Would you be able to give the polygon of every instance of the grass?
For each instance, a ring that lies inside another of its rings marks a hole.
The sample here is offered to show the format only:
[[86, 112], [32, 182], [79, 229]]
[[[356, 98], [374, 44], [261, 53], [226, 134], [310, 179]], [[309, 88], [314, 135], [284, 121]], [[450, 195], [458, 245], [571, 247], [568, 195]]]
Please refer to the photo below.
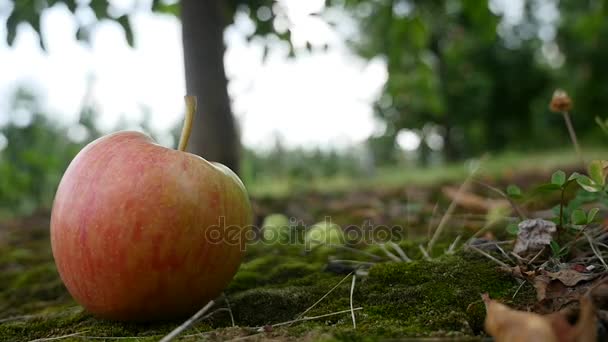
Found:
[[[285, 197], [295, 192], [312, 191], [327, 193], [374, 188], [393, 188], [408, 185], [416, 185], [425, 186], [447, 182], [458, 182], [467, 177], [469, 162], [462, 162], [427, 168], [417, 167], [393, 167], [379, 169], [373, 177], [358, 178], [341, 176], [314, 179], [303, 184], [288, 178], [263, 179], [248, 185], [249, 192], [255, 197]], [[549, 172], [559, 168], [579, 164], [579, 158], [572, 148], [534, 152], [518, 152], [512, 151], [490, 156], [483, 163], [481, 171], [482, 176], [496, 178], [510, 177], [516, 173], [531, 171]], [[608, 150], [603, 147], [585, 148], [584, 155], [587, 161], [595, 159], [605, 159]]]

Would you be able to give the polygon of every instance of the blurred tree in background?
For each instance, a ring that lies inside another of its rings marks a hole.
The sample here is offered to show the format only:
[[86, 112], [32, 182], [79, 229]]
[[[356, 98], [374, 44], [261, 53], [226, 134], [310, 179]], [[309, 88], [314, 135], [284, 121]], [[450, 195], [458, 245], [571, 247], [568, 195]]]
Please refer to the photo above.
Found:
[[38, 108], [39, 101], [28, 91], [19, 89], [16, 93], [11, 106], [12, 118], [6, 126], [0, 127], [0, 138], [6, 139], [6, 143], [0, 148], [0, 218], [24, 213], [28, 214], [41, 206], [50, 207], [57, 186], [65, 169], [69, 163], [85, 144], [100, 135], [94, 124], [94, 111], [90, 108], [85, 108], [81, 111], [79, 123], [69, 127], [62, 127], [51, 121]]
[[327, 6], [348, 11], [360, 27], [357, 35], [351, 38], [353, 48], [362, 56], [369, 59], [380, 56], [387, 61], [388, 79], [381, 97], [375, 106], [376, 115], [387, 124], [382, 137], [374, 137], [370, 143], [377, 155], [389, 156], [396, 147], [394, 140], [403, 129], [416, 129], [422, 140], [418, 153], [424, 163], [431, 149], [442, 150], [445, 159], [452, 160], [475, 155], [485, 151], [496, 151], [511, 147], [543, 147], [560, 145], [564, 137], [562, 122], [547, 113], [546, 104], [554, 87], [564, 87], [574, 95], [577, 127], [583, 128], [581, 135], [587, 137], [596, 132], [592, 118], [607, 107], [608, 67], [604, 62], [608, 56], [608, 47], [600, 43], [608, 38], [607, 1], [591, 0], [523, 0], [523, 17], [518, 21], [510, 24], [503, 16], [498, 1], [472, 0], [326, 0]]

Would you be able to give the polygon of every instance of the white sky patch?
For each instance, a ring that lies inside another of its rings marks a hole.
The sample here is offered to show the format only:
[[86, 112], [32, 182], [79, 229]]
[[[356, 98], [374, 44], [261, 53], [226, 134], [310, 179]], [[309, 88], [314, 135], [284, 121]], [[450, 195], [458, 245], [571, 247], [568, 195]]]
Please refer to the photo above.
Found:
[[[183, 118], [185, 87], [180, 25], [177, 18], [142, 11], [132, 17], [136, 45], [134, 50], [127, 45], [121, 26], [110, 21], [101, 22], [92, 32], [90, 48], [75, 41], [76, 20], [64, 6], [55, 6], [44, 13], [42, 27], [49, 52], [43, 52], [32, 29], [26, 25], [19, 26], [17, 40], [12, 48], [6, 47], [4, 17], [0, 18], [0, 122], [6, 122], [11, 96], [18, 86], [37, 89], [42, 109], [62, 122], [73, 123], [84, 103], [94, 103], [99, 111], [101, 129], [110, 131], [123, 118], [128, 125], [136, 125], [143, 117], [144, 111], [149, 111], [153, 130], [166, 132]], [[371, 105], [377, 98], [387, 76], [385, 63], [379, 59], [368, 62], [354, 55], [332, 29], [319, 18], [307, 16], [322, 9], [323, 1], [284, 0], [292, 25], [294, 45], [301, 48], [308, 41], [314, 45], [331, 44], [328, 53], [303, 53], [294, 59], [289, 59], [283, 43], [275, 42], [266, 62], [262, 62], [263, 42], [259, 38], [248, 44], [244, 38], [250, 24], [244, 15], [225, 34], [227, 50], [225, 59], [234, 113], [240, 121], [244, 144], [256, 148], [266, 148], [279, 134], [287, 146], [317, 146], [334, 148], [361, 141], [373, 132], [378, 124], [373, 117]], [[129, 9], [133, 1], [117, 0], [111, 2], [118, 11]]]
[[412, 130], [406, 129], [401, 129], [397, 135], [396, 140], [399, 147], [405, 151], [413, 151], [417, 150], [421, 143], [421, 137], [417, 133]]

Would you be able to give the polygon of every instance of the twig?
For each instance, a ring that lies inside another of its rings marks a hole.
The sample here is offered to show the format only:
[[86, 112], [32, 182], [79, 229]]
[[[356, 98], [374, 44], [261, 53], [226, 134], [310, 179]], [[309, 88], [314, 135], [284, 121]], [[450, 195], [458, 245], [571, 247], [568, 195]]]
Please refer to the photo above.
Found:
[[392, 241], [389, 241], [388, 243], [393, 249], [397, 251], [403, 261], [407, 262], [411, 262], [412, 260], [410, 259], [399, 245]]
[[312, 309], [318, 304], [322, 301], [337, 288], [349, 277], [354, 273], [352, 272], [351, 272], [342, 279], [333, 287], [319, 299], [313, 304], [303, 312], [296, 317], [296, 321], [303, 316]]
[[356, 329], [356, 322], [354, 310], [353, 301], [353, 297], [356, 280], [356, 274], [353, 274], [350, 293], [350, 306], [352, 321], [353, 325], [353, 329]]
[[55, 337], [41, 338], [28, 341], [31, 342], [39, 342], [48, 341], [59, 340], [68, 338], [78, 336], [84, 333], [85, 332], [77, 332], [75, 333], [69, 334]]
[[213, 306], [215, 303], [212, 299], [201, 309], [190, 318], [182, 324], [161, 339], [160, 342], [169, 342], [180, 334], [187, 329]]
[[[317, 319], [336, 315], [353, 312], [354, 311], [362, 310], [363, 308], [364, 307], [359, 307], [357, 308], [344, 310], [332, 313], [325, 314], [317, 316], [309, 317], [305, 317], [285, 322], [274, 324], [270, 326], [274, 327], [272, 328], [286, 325], [290, 325], [294, 323], [305, 321], [313, 320]], [[265, 327], [259, 327], [258, 330], [262, 329]]]
[[388, 257], [394, 261], [399, 262], [403, 261], [398, 257], [392, 253], [386, 248], [385, 244], [380, 244], [379, 246]]
[[231, 306], [227, 296], [226, 297], [225, 293], [222, 293], [230, 316], [231, 320], [232, 327], [236, 327], [235, 322], [232, 310], [231, 311]]
[[489, 254], [482, 250], [475, 247], [476, 246], [469, 245], [468, 248], [470, 248], [475, 251], [479, 253], [493, 261], [506, 268], [510, 269], [511, 267], [511, 266], [501, 261]]
[[449, 205], [447, 210], [444, 214], [439, 223], [427, 247], [427, 251], [430, 255], [434, 246], [444, 229], [449, 219], [456, 208], [458, 200], [471, 184], [473, 177], [479, 169], [480, 165], [479, 165], [473, 169], [459, 188], [454, 198]]
[[592, 238], [586, 233], [585, 234], [589, 242], [591, 248], [593, 252], [598, 258], [601, 262], [605, 268], [607, 270], [608, 270], [608, 266], [605, 261], [604, 259], [594, 245]]

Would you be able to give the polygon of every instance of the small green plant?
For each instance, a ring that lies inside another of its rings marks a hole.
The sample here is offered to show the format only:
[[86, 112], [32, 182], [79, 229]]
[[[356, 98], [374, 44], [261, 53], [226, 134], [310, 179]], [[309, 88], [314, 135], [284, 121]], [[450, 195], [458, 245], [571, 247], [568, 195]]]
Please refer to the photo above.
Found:
[[[608, 172], [608, 161], [600, 160], [595, 160], [589, 163], [586, 174], [575, 172], [568, 176], [562, 169], [553, 173], [549, 182], [538, 186], [526, 195], [515, 185], [509, 185], [506, 190], [506, 194], [513, 199], [531, 198], [540, 195], [549, 196], [553, 193], [559, 194], [559, 202], [553, 209], [555, 216], [551, 219], [557, 225], [557, 232], [549, 246], [553, 258], [562, 259], [569, 254], [571, 245], [582, 237], [590, 226], [594, 224], [600, 211], [600, 207], [593, 207], [589, 209], [589, 204], [593, 203], [603, 207], [608, 207], [608, 186], [606, 179]], [[512, 235], [519, 235], [519, 229], [517, 223], [511, 223], [506, 226], [506, 231]]]

